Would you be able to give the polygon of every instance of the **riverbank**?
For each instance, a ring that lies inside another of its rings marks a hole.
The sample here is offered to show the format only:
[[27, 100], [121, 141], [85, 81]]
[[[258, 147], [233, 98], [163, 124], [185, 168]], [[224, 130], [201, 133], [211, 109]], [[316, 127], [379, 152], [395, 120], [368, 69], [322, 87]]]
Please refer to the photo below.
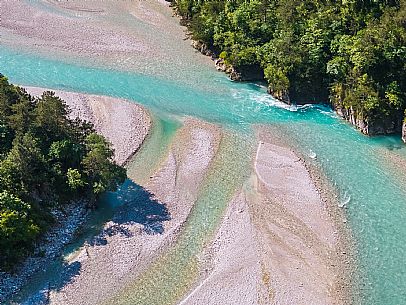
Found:
[[[74, 253], [65, 258], [66, 266], [61, 273], [67, 273], [58, 276], [49, 289], [44, 282], [41, 288], [29, 298], [25, 304], [36, 304], [37, 300], [47, 298], [50, 304], [98, 304], [121, 291], [126, 285], [136, 280], [139, 275], [148, 268], [150, 264], [173, 244], [186, 221], [196, 199], [199, 188], [217, 150], [221, 139], [221, 130], [213, 125], [191, 119], [186, 119], [169, 149], [167, 156], [155, 174], [151, 176], [144, 187], [140, 187], [129, 181], [118, 194], [123, 205], [116, 210], [111, 220], [106, 223], [99, 234], [94, 237]], [[69, 276], [70, 266], [80, 266], [79, 270], [74, 276]], [[59, 285], [60, 278], [70, 277], [63, 285]]]
[[[151, 127], [151, 119], [147, 110], [142, 106], [135, 103], [120, 99], [109, 97], [70, 92], [59, 90], [53, 90], [58, 97], [64, 100], [71, 112], [69, 117], [76, 118], [90, 122], [94, 125], [96, 131], [106, 137], [110, 142], [114, 148], [115, 152], [114, 159], [120, 165], [125, 165], [130, 158], [134, 155], [141, 146]], [[48, 89], [33, 87], [25, 87], [28, 93], [34, 96], [38, 96]]]
[[[69, 92], [57, 90], [55, 94], [65, 101], [71, 111], [70, 118], [78, 118], [90, 122], [94, 125], [97, 132], [103, 135], [111, 142], [115, 152], [114, 158], [117, 163], [123, 165], [133, 156], [140, 147], [147, 135], [151, 125], [151, 120], [149, 114], [142, 106], [123, 100], [108, 97]], [[18, 269], [15, 274], [4, 273], [0, 275], [0, 302], [17, 292], [35, 273], [43, 269], [55, 259], [60, 256], [65, 246], [73, 240], [78, 230], [87, 219], [88, 212], [85, 203], [79, 201], [71, 204], [63, 210], [57, 210], [53, 211], [57, 224], [42, 238], [33, 255], [27, 259]], [[24, 87], [32, 96], [37, 96], [48, 89], [32, 87]], [[36, 298], [34, 303], [40, 299]]]
[[[223, 21], [230, 17], [229, 23], [233, 23], [237, 15], [233, 17], [233, 10], [238, 7], [237, 11], [245, 10], [244, 6], [237, 6], [229, 11], [211, 12], [213, 20], [220, 19], [215, 17], [223, 16], [225, 19], [221, 21], [214, 21], [208, 22], [206, 15], [208, 11], [201, 6], [191, 3], [189, 7], [172, 0], [174, 13], [178, 17], [180, 25], [187, 27], [185, 40], [191, 40], [191, 46], [202, 54], [212, 59], [217, 71], [225, 72], [231, 80], [241, 82], [259, 82], [267, 84], [267, 92], [276, 100], [291, 105], [327, 104], [343, 119], [363, 134], [369, 136], [400, 134], [402, 139], [404, 138], [405, 105], [393, 107], [386, 94], [381, 91], [376, 92], [381, 105], [371, 109], [364, 106], [359, 97], [355, 94], [356, 90], [347, 88], [349, 90], [346, 94], [352, 94], [355, 104], [351, 106], [347, 105], [341, 91], [345, 87], [340, 80], [331, 80], [332, 74], [323, 75], [324, 79], [321, 83], [318, 74], [306, 80], [301, 73], [294, 69], [285, 75], [286, 66], [276, 67], [280, 63], [276, 62], [264, 64], [267, 61], [284, 53], [276, 53], [271, 56], [272, 52], [269, 46], [264, 48], [267, 44], [272, 45], [272, 40], [266, 44], [258, 43], [255, 47], [251, 46], [246, 49], [240, 47], [245, 43], [237, 42], [227, 37], [232, 34], [243, 33], [249, 37], [249, 32], [243, 27], [239, 29], [231, 27], [226, 32], [222, 32], [227, 23]], [[328, 60], [318, 62], [323, 66], [328, 67]], [[278, 50], [278, 43], [276, 39], [273, 51]], [[264, 20], [257, 20], [266, 28]], [[397, 76], [399, 83], [403, 75], [399, 74]], [[206, 26], [213, 28], [202, 31]], [[304, 53], [298, 53], [297, 56], [302, 57]], [[342, 89], [332, 89], [335, 85]], [[198, 16], [202, 14], [201, 18], [192, 18]], [[274, 22], [279, 23], [276, 16]], [[263, 38], [270, 39], [271, 35]], [[265, 77], [267, 69], [269, 75]], [[377, 81], [371, 78], [371, 82]], [[303, 48], [299, 45], [297, 49]], [[286, 58], [290, 57], [286, 54]]]
[[55, 219], [56, 225], [49, 230], [41, 240], [35, 250], [32, 256], [26, 259], [13, 274], [0, 272], [0, 305], [12, 295], [18, 292], [30, 279], [34, 274], [40, 271], [50, 264], [61, 255], [64, 247], [72, 241], [78, 228], [86, 221], [88, 212], [85, 207], [85, 203], [78, 201], [69, 205], [62, 211], [58, 210], [53, 212]]

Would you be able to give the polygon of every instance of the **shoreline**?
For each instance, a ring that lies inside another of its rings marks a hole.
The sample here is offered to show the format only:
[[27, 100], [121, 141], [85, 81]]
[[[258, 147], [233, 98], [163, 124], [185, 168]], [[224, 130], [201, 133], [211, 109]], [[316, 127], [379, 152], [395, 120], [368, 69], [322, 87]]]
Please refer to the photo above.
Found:
[[120, 165], [126, 165], [143, 144], [149, 132], [152, 123], [150, 113], [144, 106], [127, 100], [104, 96], [58, 90], [51, 90], [44, 88], [24, 86], [28, 93], [34, 96], [39, 96], [44, 91], [52, 91], [57, 96], [64, 100], [71, 112], [69, 115], [73, 118], [79, 118], [93, 124], [97, 132], [105, 136], [112, 145], [115, 151], [114, 159]]
[[321, 199], [325, 205], [325, 208], [331, 220], [337, 228], [337, 243], [336, 252], [337, 256], [335, 265], [336, 273], [339, 277], [337, 284], [340, 289], [338, 296], [348, 304], [359, 304], [361, 297], [359, 290], [353, 288], [360, 286], [360, 281], [358, 271], [357, 254], [357, 245], [348, 222], [345, 207], [341, 207], [338, 198], [338, 192], [320, 168], [308, 157], [298, 150], [295, 143], [287, 141], [280, 131], [274, 130], [273, 134], [276, 144], [291, 150], [299, 159], [306, 169]]
[[21, 290], [21, 289], [29, 280], [33, 276], [38, 272], [45, 269], [47, 265], [51, 264], [55, 259], [59, 258], [64, 248], [74, 239], [77, 232], [87, 219], [88, 215], [88, 211], [83, 202], [79, 201], [72, 203], [62, 210], [55, 210], [52, 212], [55, 216], [57, 225], [54, 226], [41, 238], [32, 255], [26, 258], [17, 268], [14, 273], [0, 272], [0, 304], [4, 302], [12, 297]]
[[[97, 132], [103, 135], [111, 142], [115, 152], [114, 158], [118, 164], [125, 165], [139, 149], [147, 136], [151, 126], [150, 115], [144, 107], [124, 100], [106, 97], [34, 87], [24, 87], [32, 96], [37, 96], [46, 91], [52, 91], [65, 102], [71, 111], [70, 118], [77, 118], [93, 123]], [[57, 218], [56, 225], [49, 230], [41, 239], [33, 254], [26, 259], [17, 269], [15, 273], [1, 273], [1, 279], [0, 301], [8, 299], [14, 295], [28, 282], [30, 277], [50, 264], [54, 258], [59, 257], [64, 247], [71, 242], [88, 217], [88, 211], [81, 200], [73, 203], [63, 210], [56, 210], [52, 212]], [[131, 125], [128, 132], [124, 132], [127, 126], [126, 121]], [[121, 124], [121, 128], [116, 128], [117, 124]], [[116, 115], [123, 117], [121, 121]], [[114, 119], [116, 124], [110, 124]]]
[[[267, 93], [277, 101], [290, 106], [293, 105], [328, 105], [340, 119], [346, 122], [363, 135], [368, 137], [381, 136], [399, 135], [401, 140], [406, 144], [406, 118], [401, 123], [394, 118], [385, 120], [381, 126], [376, 126], [361, 117], [357, 117], [352, 107], [348, 109], [341, 105], [334, 105], [328, 102], [312, 102], [295, 104], [290, 99], [288, 94], [276, 94], [272, 93], [267, 84]], [[244, 83], [266, 82], [264, 75], [256, 70], [254, 66], [249, 66], [246, 72], [231, 64], [227, 64], [223, 58], [204, 42], [194, 39], [192, 31], [190, 29], [191, 20], [184, 17], [179, 14], [176, 5], [171, 7], [173, 12], [173, 16], [177, 18], [180, 26], [186, 28], [184, 41], [190, 40], [190, 46], [201, 54], [213, 61], [215, 69], [219, 72], [226, 74], [230, 80]], [[399, 125], [395, 129], [392, 125]]]
[[[353, 304], [354, 297], [351, 288], [354, 267], [352, 257], [352, 249], [353, 241], [350, 236], [349, 229], [345, 227], [345, 216], [335, 203], [335, 197], [329, 193], [329, 187], [315, 169], [311, 168], [290, 145], [282, 144], [268, 128], [266, 137], [260, 133], [265, 131], [267, 126], [261, 126], [258, 131], [258, 148], [252, 159], [252, 175], [242, 188], [238, 190], [229, 203], [212, 241], [206, 246], [200, 261], [201, 267], [200, 275], [186, 295], [177, 303], [178, 305], [221, 304], [226, 305], [237, 304]], [[304, 195], [317, 201], [308, 203], [298, 196], [295, 204], [311, 204], [314, 208], [318, 205], [319, 212], [312, 212], [312, 207], [306, 214], [301, 214], [300, 208], [290, 208], [291, 203], [283, 207], [283, 200], [294, 186], [293, 182], [269, 189], [260, 177], [262, 169], [257, 168], [259, 160], [268, 154], [261, 153], [261, 145], [271, 145], [272, 150], [267, 152], [276, 153], [280, 161], [271, 160], [275, 165], [264, 164], [272, 170], [271, 185], [285, 178], [277, 172], [287, 166], [299, 166], [301, 173], [299, 177], [314, 186], [312, 191], [306, 190]], [[292, 154], [294, 159], [285, 159], [285, 153]], [[268, 198], [274, 198], [271, 202], [276, 207], [270, 208]], [[296, 216], [288, 220], [291, 214]], [[320, 218], [316, 215], [325, 215]]]
[[[344, 205], [344, 207], [339, 206], [337, 191], [322, 171], [308, 160], [303, 162], [316, 188], [322, 199], [326, 204], [326, 208], [329, 215], [337, 228], [338, 233], [337, 236], [338, 240], [337, 247], [337, 253], [338, 257], [336, 265], [337, 274], [342, 273], [337, 283], [338, 286], [341, 291], [340, 296], [350, 304], [359, 304], [360, 297], [359, 290], [353, 288], [359, 286], [360, 282], [358, 278], [358, 266], [356, 254], [357, 252], [357, 245], [348, 223]], [[306, 158], [300, 153], [294, 150], [295, 154], [299, 155], [302, 160]]]

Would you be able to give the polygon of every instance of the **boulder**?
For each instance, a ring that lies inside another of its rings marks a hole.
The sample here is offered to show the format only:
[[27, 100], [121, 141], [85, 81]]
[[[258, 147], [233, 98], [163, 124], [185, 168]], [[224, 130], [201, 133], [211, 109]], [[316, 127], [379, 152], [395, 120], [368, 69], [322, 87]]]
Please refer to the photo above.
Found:
[[[372, 136], [377, 135], [384, 135], [397, 133], [402, 130], [402, 125], [401, 118], [396, 112], [391, 115], [378, 117], [372, 119], [367, 117], [360, 116], [356, 112], [352, 107], [348, 108], [340, 107], [335, 108], [337, 114], [358, 128], [363, 134]], [[403, 129], [405, 128], [403, 125]]]
[[207, 44], [197, 40], [192, 40], [191, 44], [193, 48], [194, 48], [200, 52], [204, 55], [209, 56], [213, 56], [214, 54], [210, 49]]
[[235, 81], [260, 81], [264, 80], [264, 76], [263, 69], [258, 65], [241, 65], [243, 66], [236, 67], [232, 67], [232, 68], [229, 73], [231, 79]]
[[219, 58], [214, 61], [216, 68], [217, 71], [226, 72], [227, 70], [227, 66], [224, 60], [225, 59]]
[[274, 91], [270, 89], [272, 88], [268, 88], [268, 93], [273, 97], [276, 99], [289, 105], [291, 105], [291, 102], [290, 97], [287, 90], [279, 91]]

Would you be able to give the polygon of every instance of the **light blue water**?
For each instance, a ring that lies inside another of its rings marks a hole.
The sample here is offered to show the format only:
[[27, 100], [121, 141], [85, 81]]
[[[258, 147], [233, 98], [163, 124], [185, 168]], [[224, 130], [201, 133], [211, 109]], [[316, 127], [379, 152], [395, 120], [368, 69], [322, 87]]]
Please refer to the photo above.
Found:
[[250, 157], [252, 153], [252, 142], [235, 134], [224, 133], [219, 149], [213, 160], [209, 171], [199, 191], [198, 197], [194, 204], [186, 222], [174, 244], [142, 274], [134, 281], [126, 286], [121, 292], [106, 300], [102, 305], [170, 305], [175, 304], [190, 291], [199, 276], [199, 256], [201, 256], [208, 241], [212, 240], [215, 231], [223, 216], [228, 204], [236, 192], [249, 177]]
[[[180, 116], [189, 115], [230, 127], [237, 131], [248, 131], [251, 124], [263, 123], [277, 125], [290, 139], [297, 143], [303, 154], [317, 154], [317, 163], [337, 187], [343, 203], [349, 201], [346, 206], [350, 224], [358, 244], [360, 267], [361, 286], [365, 304], [406, 304], [406, 199], [406, 188], [401, 178], [404, 174], [401, 167], [391, 166], [391, 154], [395, 153], [405, 160], [406, 149], [396, 137], [367, 138], [339, 119], [326, 107], [306, 107], [293, 111], [282, 108], [267, 95], [263, 87], [253, 84], [242, 84], [230, 82], [224, 75], [214, 72], [201, 74], [196, 70], [196, 83], [183, 84], [181, 80], [150, 77], [145, 75], [86, 67], [38, 57], [3, 48], [0, 51], [0, 71], [9, 77], [11, 82], [21, 84], [107, 95], [125, 98], [139, 102], [148, 107], [156, 116]], [[391, 173], [389, 169], [394, 169], [398, 173]]]

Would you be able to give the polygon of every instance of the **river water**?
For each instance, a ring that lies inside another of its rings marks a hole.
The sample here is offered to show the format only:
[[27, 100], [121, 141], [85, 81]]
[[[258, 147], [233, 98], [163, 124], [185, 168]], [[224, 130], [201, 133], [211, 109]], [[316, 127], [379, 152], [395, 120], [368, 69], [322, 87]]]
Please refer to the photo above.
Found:
[[[206, 67], [193, 67], [195, 81], [184, 81], [183, 77], [156, 76], [94, 65], [88, 63], [81, 65], [66, 58], [56, 60], [43, 55], [26, 53], [3, 46], [0, 50], [0, 72], [8, 76], [12, 83], [119, 97], [135, 101], [146, 106], [160, 124], [161, 130], [156, 137], [156, 143], [147, 143], [147, 150], [153, 151], [159, 148], [161, 142], [165, 143], [165, 137], [172, 137], [179, 124], [178, 119], [188, 115], [221, 125], [238, 138], [228, 137], [234, 143], [224, 149], [224, 154], [232, 154], [220, 167], [231, 161], [233, 168], [240, 166], [242, 173], [249, 156], [240, 153], [244, 148], [242, 139], [252, 136], [251, 127], [255, 124], [269, 124], [278, 127], [290, 141], [296, 143], [301, 153], [312, 158], [338, 190], [340, 206], [345, 209], [357, 246], [356, 252], [360, 284], [356, 289], [360, 291], [364, 304], [406, 304], [406, 193], [405, 180], [406, 148], [401, 142], [399, 136], [369, 138], [364, 136], [336, 116], [327, 106], [288, 107], [272, 99], [261, 84], [241, 83], [232, 82], [224, 75]], [[204, 230], [214, 230], [218, 217], [223, 211], [228, 198], [219, 186], [211, 188], [218, 181], [238, 181], [231, 176], [240, 172], [218, 170], [207, 181], [191, 220], [203, 226], [186, 227], [185, 240], [180, 239], [176, 249], [154, 265], [150, 273], [162, 273], [162, 264], [173, 264], [175, 269], [168, 268], [168, 272], [179, 270], [178, 278], [184, 278], [185, 269], [194, 270], [192, 257], [199, 252], [204, 241], [200, 235]], [[158, 287], [154, 286], [146, 292], [145, 299], [150, 304], [158, 304], [164, 298], [172, 294], [161, 290], [157, 295]], [[213, 214], [213, 220], [206, 222], [211, 201], [218, 212]], [[125, 292], [138, 300], [137, 283]], [[148, 162], [155, 163], [159, 157], [144, 151]], [[137, 171], [136, 160], [129, 168]], [[114, 304], [126, 303], [115, 298]], [[152, 299], [147, 297], [155, 294], [158, 298]], [[153, 276], [146, 274], [144, 281]], [[178, 290], [179, 296], [186, 291]], [[242, 145], [238, 150], [234, 145]], [[168, 300], [168, 304], [177, 300]]]

